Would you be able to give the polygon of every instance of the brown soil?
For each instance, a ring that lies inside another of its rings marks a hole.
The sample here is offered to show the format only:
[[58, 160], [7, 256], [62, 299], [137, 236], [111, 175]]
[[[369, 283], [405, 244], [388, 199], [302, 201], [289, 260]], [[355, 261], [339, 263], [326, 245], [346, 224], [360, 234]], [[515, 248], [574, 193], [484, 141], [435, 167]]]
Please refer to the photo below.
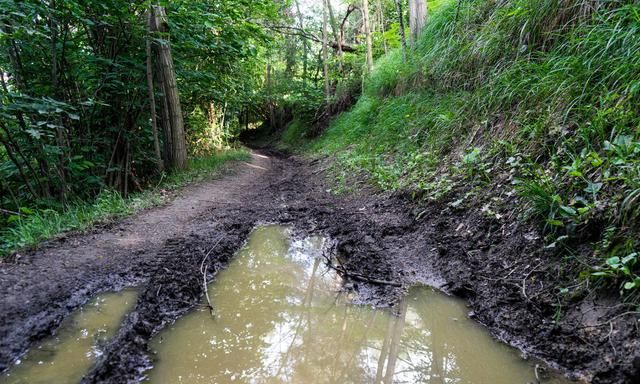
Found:
[[[294, 225], [299, 231], [321, 233], [336, 240], [336, 253], [353, 279], [347, 288], [358, 290], [361, 302], [392, 306], [410, 285], [418, 283], [434, 285], [469, 300], [471, 315], [489, 327], [495, 336], [564, 370], [568, 374], [597, 383], [633, 383], [640, 378], [640, 347], [637, 317], [630, 315], [619, 316], [628, 309], [615, 305], [617, 298], [584, 296], [564, 305], [557, 322], [557, 287], [562, 284], [561, 261], [543, 247], [534, 230], [515, 221], [490, 219], [473, 210], [457, 210], [437, 204], [419, 206], [404, 196], [369, 192], [354, 196], [336, 196], [328, 192], [322, 176], [323, 164], [266, 152], [254, 153], [251, 163], [239, 163], [221, 179], [186, 188], [171, 204], [145, 212], [111, 227], [84, 234], [70, 235], [44, 245], [38, 250], [22, 254], [13, 264], [0, 264], [0, 371], [6, 368], [36, 342], [54, 332], [64, 317], [99, 292], [137, 284], [142, 290], [136, 306], [91, 372], [84, 378], [85, 383], [117, 383], [138, 381], [153, 362], [147, 352], [150, 337], [197, 304], [203, 295], [199, 268], [206, 253], [212, 278], [227, 263], [256, 224], [274, 222]], [[401, 283], [402, 287], [370, 281]]]

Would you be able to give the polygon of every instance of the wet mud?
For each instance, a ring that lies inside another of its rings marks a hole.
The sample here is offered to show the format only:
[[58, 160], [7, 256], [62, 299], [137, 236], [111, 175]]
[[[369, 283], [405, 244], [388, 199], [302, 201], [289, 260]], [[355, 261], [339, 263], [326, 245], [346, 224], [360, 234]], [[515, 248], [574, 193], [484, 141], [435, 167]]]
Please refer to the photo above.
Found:
[[350, 196], [332, 194], [324, 176], [325, 162], [304, 160], [269, 152], [258, 152], [250, 164], [242, 163], [221, 179], [181, 193], [174, 204], [87, 234], [73, 234], [45, 245], [39, 250], [24, 253], [12, 263], [0, 264], [0, 371], [8, 368], [30, 348], [54, 332], [66, 316], [98, 293], [135, 285], [141, 288], [137, 302], [82, 383], [113, 383], [136, 382], [144, 378], [151, 366], [150, 339], [200, 303], [204, 293], [202, 272], [205, 268], [210, 281], [225, 267], [255, 226], [272, 222], [290, 226], [303, 233], [318, 234], [333, 239], [345, 282], [345, 288], [357, 291], [357, 302], [387, 307], [397, 304], [413, 284], [429, 284], [466, 299], [473, 318], [486, 325], [493, 335], [557, 367], [576, 378], [595, 383], [632, 383], [640, 378], [640, 348], [637, 317], [623, 314], [628, 310], [608, 297], [583, 297], [561, 307], [562, 316], [557, 316], [557, 287], [562, 284], [561, 263], [552, 250], [546, 249], [533, 229], [514, 220], [493, 220], [475, 211], [456, 210], [446, 205], [416, 203], [407, 196], [370, 191]]

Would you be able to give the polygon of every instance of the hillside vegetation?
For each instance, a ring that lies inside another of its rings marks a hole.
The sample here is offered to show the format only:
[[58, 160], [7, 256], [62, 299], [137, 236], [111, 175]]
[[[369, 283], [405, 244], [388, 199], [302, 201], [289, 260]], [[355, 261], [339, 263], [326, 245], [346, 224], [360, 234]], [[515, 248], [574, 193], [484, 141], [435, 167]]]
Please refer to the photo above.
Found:
[[[415, 198], [430, 199], [479, 210], [499, 220], [513, 217], [539, 225], [549, 246], [559, 248], [558, 254], [582, 266], [575, 291], [594, 285], [616, 287], [626, 298], [637, 303], [640, 297], [639, 230], [640, 208], [640, 8], [636, 1], [553, 0], [473, 0], [445, 2], [434, 8], [420, 41], [405, 53], [398, 47], [377, 61], [371, 76], [364, 81], [362, 96], [351, 110], [336, 117], [319, 139], [308, 141], [307, 121], [295, 120], [282, 137], [285, 146], [337, 157], [333, 173], [342, 190], [352, 186], [354, 172], [383, 189], [410, 191]], [[503, 197], [519, 196], [516, 207], [502, 205]]]

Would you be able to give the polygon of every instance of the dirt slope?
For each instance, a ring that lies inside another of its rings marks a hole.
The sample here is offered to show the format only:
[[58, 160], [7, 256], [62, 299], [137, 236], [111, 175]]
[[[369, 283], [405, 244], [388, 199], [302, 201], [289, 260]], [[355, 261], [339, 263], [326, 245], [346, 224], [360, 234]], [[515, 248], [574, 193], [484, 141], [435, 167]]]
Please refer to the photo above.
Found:
[[[85, 378], [86, 383], [119, 383], [139, 380], [151, 363], [147, 350], [147, 342], [152, 335], [195, 305], [202, 295], [200, 268], [204, 255], [210, 252], [208, 260], [212, 273], [223, 268], [256, 224], [274, 222], [295, 225], [299, 231], [322, 233], [336, 239], [338, 255], [350, 273], [402, 284], [426, 283], [440, 286], [469, 300], [473, 316], [488, 326], [495, 335], [527, 351], [596, 383], [631, 383], [638, 378], [639, 349], [637, 319], [628, 315], [606, 320], [622, 313], [623, 308], [608, 309], [603, 298], [585, 299], [564, 310], [566, 315], [557, 323], [552, 321], [554, 309], [551, 292], [559, 263], [543, 248], [532, 229], [508, 221], [498, 222], [467, 212], [460, 212], [436, 205], [417, 206], [403, 196], [386, 194], [364, 193], [359, 196], [333, 196], [322, 179], [323, 164], [265, 154], [254, 154], [251, 164], [240, 164], [222, 179], [188, 188], [170, 205], [143, 213], [116, 226], [85, 235], [75, 235], [47, 245], [39, 251], [23, 255], [16, 264], [0, 264], [0, 369], [4, 369], [33, 343], [51, 333], [63, 317], [97, 292], [134, 284], [143, 288], [137, 304], [99, 362]], [[354, 281], [352, 286], [359, 291], [359, 301], [381, 305], [393, 305], [405, 288]], [[542, 268], [541, 260], [551, 261]]]

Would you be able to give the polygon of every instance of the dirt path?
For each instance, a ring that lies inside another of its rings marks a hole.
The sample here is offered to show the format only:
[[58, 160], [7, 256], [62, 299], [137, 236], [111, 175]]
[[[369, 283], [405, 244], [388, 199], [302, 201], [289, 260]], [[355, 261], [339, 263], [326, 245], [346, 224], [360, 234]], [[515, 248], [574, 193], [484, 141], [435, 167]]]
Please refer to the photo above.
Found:
[[215, 205], [235, 204], [244, 191], [252, 189], [268, 170], [270, 159], [254, 153], [251, 163], [239, 163], [222, 178], [187, 187], [168, 205], [146, 211], [106, 229], [99, 229], [84, 235], [72, 235], [46, 244], [38, 251], [20, 255], [16, 264], [0, 264], [0, 296], [2, 300], [0, 318], [0, 371], [4, 370], [9, 362], [22, 352], [32, 339], [40, 337], [58, 324], [71, 308], [77, 307], [96, 292], [142, 282], [148, 277], [146, 272], [167, 239], [178, 237], [190, 232], [200, 221], [198, 217]]
[[[539, 260], [545, 256], [531, 229], [510, 222], [498, 223], [467, 212], [457, 212], [441, 206], [416, 206], [403, 196], [384, 194], [363, 194], [359, 196], [333, 196], [322, 180], [323, 163], [256, 153], [250, 163], [237, 164], [232, 172], [217, 180], [187, 188], [169, 205], [142, 213], [113, 227], [52, 242], [38, 251], [23, 255], [17, 264], [0, 264], [0, 370], [4, 369], [31, 345], [52, 332], [66, 315], [98, 292], [137, 284], [142, 290], [137, 305], [92, 371], [84, 378], [86, 383], [120, 383], [138, 380], [151, 363], [147, 354], [147, 343], [151, 336], [197, 304], [203, 293], [199, 269], [204, 256], [210, 252], [209, 270], [213, 273], [224, 267], [256, 224], [274, 222], [294, 225], [300, 231], [321, 233], [336, 239], [336, 252], [349, 272], [375, 280], [394, 282], [406, 286], [417, 283], [437, 285], [468, 299], [476, 318], [486, 324], [497, 336], [562, 367], [568, 368], [600, 383], [617, 383], [635, 380], [639, 370], [633, 363], [638, 349], [637, 330], [629, 319], [621, 316], [613, 322], [615, 333], [608, 333], [610, 328], [578, 328], [580, 324], [592, 325], [613, 314], [605, 311], [589, 318], [577, 317], [584, 309], [567, 307], [566, 322], [552, 323], [553, 303], [549, 291], [554, 285], [553, 261], [544, 269], [539, 268]], [[390, 284], [370, 284], [356, 278], [349, 286], [358, 291], [360, 301], [380, 305], [392, 305], [405, 290]]]

